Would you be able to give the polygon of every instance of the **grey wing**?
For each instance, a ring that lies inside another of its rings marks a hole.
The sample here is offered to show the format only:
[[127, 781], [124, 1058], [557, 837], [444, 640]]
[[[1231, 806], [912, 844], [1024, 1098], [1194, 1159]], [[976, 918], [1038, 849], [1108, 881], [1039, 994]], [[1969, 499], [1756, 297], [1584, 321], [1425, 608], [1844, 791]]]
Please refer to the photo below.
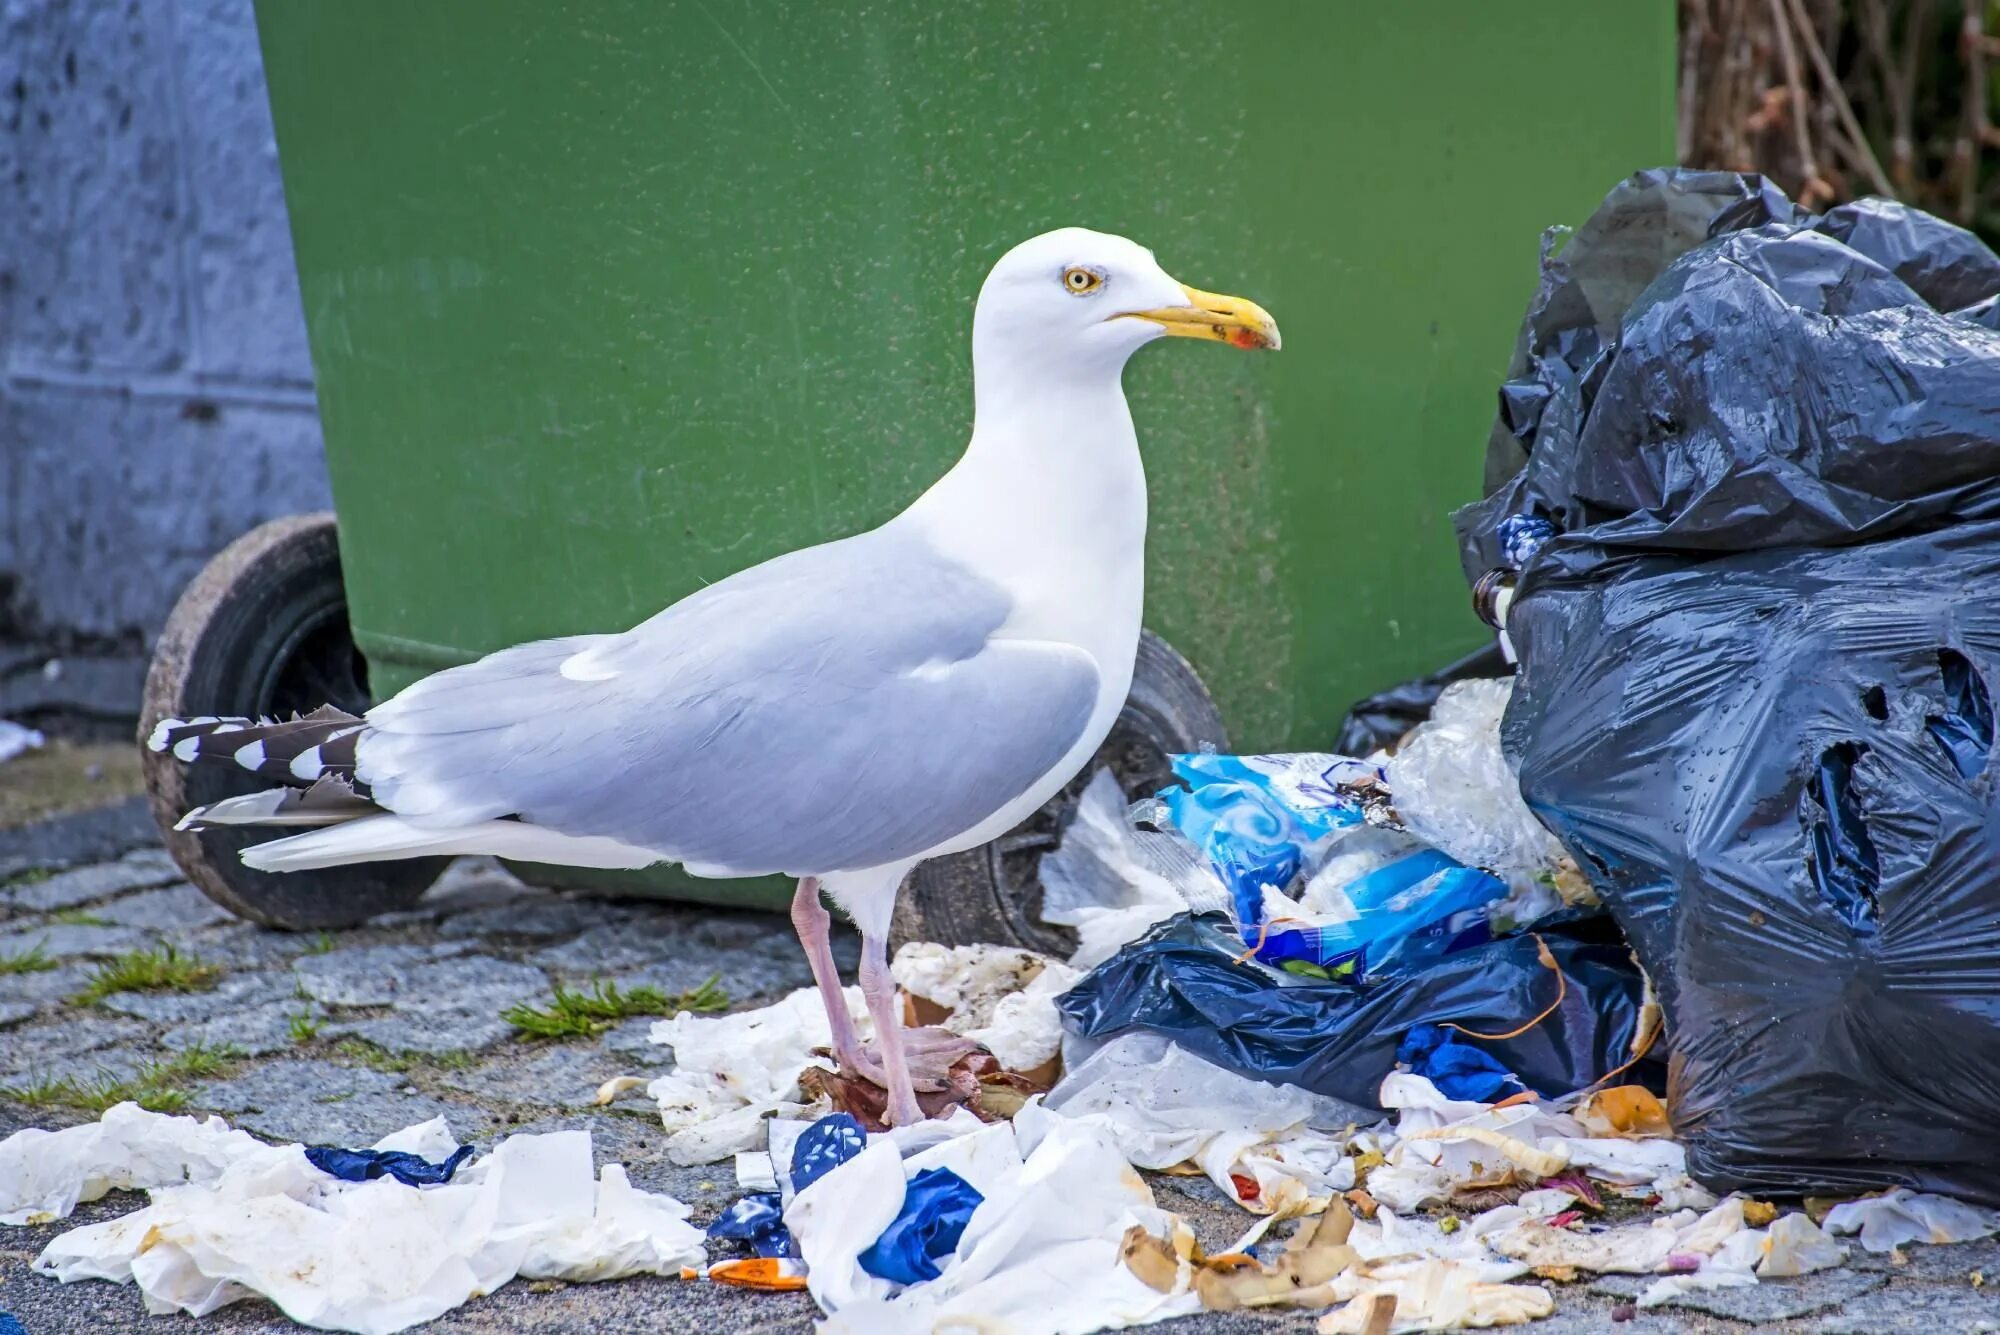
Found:
[[1092, 657], [1071, 645], [993, 638], [1010, 610], [1005, 592], [911, 537], [883, 531], [778, 558], [699, 592], [624, 635], [577, 637], [522, 646], [426, 680], [371, 712], [359, 763], [379, 802], [415, 820], [445, 824], [513, 815], [568, 834], [610, 836], [713, 874], [820, 873], [890, 864], [918, 856], [978, 826], [1048, 775], [1078, 744], [1094, 710], [1101, 676]]

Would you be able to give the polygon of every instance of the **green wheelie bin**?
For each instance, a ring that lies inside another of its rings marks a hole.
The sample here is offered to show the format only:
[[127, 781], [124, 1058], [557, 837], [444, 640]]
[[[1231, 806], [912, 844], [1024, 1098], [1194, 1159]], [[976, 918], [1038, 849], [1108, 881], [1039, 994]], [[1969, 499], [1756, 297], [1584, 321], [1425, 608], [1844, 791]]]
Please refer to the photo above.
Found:
[[[1582, 218], [1614, 180], [1673, 156], [1675, 26], [1672, 0], [1492, 0], [1446, 4], [859, 0], [265, 0], [257, 9], [338, 515], [288, 519], [246, 535], [192, 585], [160, 642], [146, 713], [263, 713], [333, 701], [356, 710], [433, 671], [528, 638], [623, 628], [734, 569], [889, 518], [949, 465], [969, 433], [971, 303], [987, 267], [1016, 240], [1069, 223], [1132, 235], [1185, 282], [1255, 297], [1283, 324], [1285, 351], [1254, 360], [1188, 348], [1138, 356], [1126, 379], [1150, 474], [1147, 639], [1130, 707], [1103, 755], [1132, 793], [1164, 782], [1163, 753], [1210, 743], [1248, 750], [1323, 746], [1351, 701], [1457, 657], [1483, 639], [1458, 573], [1446, 515], [1479, 492], [1482, 448], [1545, 226]], [[1059, 945], [1035, 917], [1035, 860], [1056, 838], [1073, 790], [1005, 840], [920, 870], [905, 896], [904, 934]], [[409, 903], [438, 871], [429, 861], [267, 877], [239, 866], [236, 839], [168, 834], [190, 877], [237, 912], [278, 926], [324, 927]], [[790, 889], [530, 867], [531, 878], [727, 902], [782, 902]], [[168, 818], [243, 781], [153, 763], [155, 808]]]

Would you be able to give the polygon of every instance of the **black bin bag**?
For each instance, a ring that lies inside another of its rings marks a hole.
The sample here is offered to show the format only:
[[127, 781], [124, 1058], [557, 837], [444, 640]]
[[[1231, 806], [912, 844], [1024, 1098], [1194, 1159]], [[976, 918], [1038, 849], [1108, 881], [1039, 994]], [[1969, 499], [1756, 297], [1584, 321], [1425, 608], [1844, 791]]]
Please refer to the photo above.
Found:
[[[1669, 1024], [1669, 1107], [1695, 1176], [1712, 1187], [1779, 1193], [1842, 1192], [1899, 1183], [2000, 1204], [2000, 807], [1992, 771], [1993, 684], [2000, 669], [2000, 335], [1989, 328], [2000, 263], [1972, 234], [1904, 206], [1872, 200], [1806, 217], [1756, 177], [1649, 171], [1624, 183], [1542, 274], [1487, 459], [1494, 493], [1454, 517], [1469, 579], [1518, 564], [1507, 630], [1521, 662], [1502, 736], [1529, 803], [1584, 866], [1657, 986]], [[1517, 514], [1549, 520], [1556, 534], [1524, 558], [1501, 534]]]

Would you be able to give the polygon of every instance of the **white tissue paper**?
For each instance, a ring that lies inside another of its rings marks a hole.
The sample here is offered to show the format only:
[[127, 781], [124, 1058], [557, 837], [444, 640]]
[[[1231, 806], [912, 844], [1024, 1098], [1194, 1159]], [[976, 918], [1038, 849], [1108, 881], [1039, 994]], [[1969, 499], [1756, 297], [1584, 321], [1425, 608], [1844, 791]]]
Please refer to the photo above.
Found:
[[[689, 1210], [673, 1198], [635, 1189], [617, 1164], [595, 1175], [588, 1131], [513, 1136], [460, 1170], [449, 1184], [417, 1188], [385, 1178], [356, 1184], [338, 1180], [311, 1166], [299, 1145], [270, 1146], [243, 1137], [219, 1172], [205, 1180], [153, 1187], [150, 1205], [118, 1219], [71, 1230], [47, 1245], [32, 1269], [65, 1282], [90, 1278], [137, 1284], [148, 1312], [203, 1315], [247, 1296], [264, 1296], [300, 1324], [367, 1335], [392, 1335], [524, 1276], [586, 1282], [642, 1273], [673, 1274], [704, 1259], [703, 1234], [685, 1221]], [[375, 1147], [443, 1159], [457, 1144], [441, 1117], [387, 1137]], [[141, 1136], [131, 1163], [157, 1163], [160, 1146]], [[160, 1142], [185, 1132], [156, 1128]]]
[[[813, 1050], [831, 1045], [826, 1012], [816, 990], [805, 987], [762, 1009], [717, 1016], [701, 1016], [685, 1012], [652, 1025], [651, 1040], [674, 1049], [675, 1068], [646, 1087], [657, 1104], [668, 1136], [664, 1145], [670, 1161], [682, 1165], [705, 1164], [767, 1147], [767, 1120], [773, 1117], [797, 1118], [811, 1107], [799, 1086], [799, 1077], [809, 1065], [832, 1069], [831, 1061], [814, 1055]], [[873, 1026], [858, 986], [843, 990], [848, 1009], [864, 1042], [873, 1036]]]

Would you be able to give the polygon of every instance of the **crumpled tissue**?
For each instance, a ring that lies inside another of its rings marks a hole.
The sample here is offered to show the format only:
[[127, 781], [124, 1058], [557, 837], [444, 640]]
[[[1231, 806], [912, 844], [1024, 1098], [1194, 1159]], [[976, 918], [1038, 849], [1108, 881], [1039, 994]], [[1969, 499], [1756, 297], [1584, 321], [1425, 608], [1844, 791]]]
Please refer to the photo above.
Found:
[[[977, 1329], [984, 1335], [1071, 1335], [1147, 1323], [1199, 1310], [1193, 1294], [1165, 1296], [1150, 1288], [1120, 1262], [1121, 1238], [1134, 1223], [1164, 1234], [1173, 1217], [1154, 1206], [1150, 1190], [1102, 1128], [1054, 1117], [1032, 1101], [1010, 1123], [980, 1124], [970, 1117], [954, 1121], [952, 1137], [904, 1157], [891, 1136], [873, 1137], [866, 1149], [794, 1197], [785, 1218], [809, 1267], [808, 1287], [826, 1315], [820, 1335], [930, 1335], [936, 1330]], [[949, 1169], [982, 1196], [951, 1254], [937, 1257], [938, 1279], [903, 1286], [867, 1273], [858, 1259], [902, 1212], [909, 1181], [929, 1169]]]
[[[719, 1016], [701, 1016], [686, 1012], [653, 1024], [651, 1041], [674, 1048], [675, 1068], [646, 1087], [660, 1108], [667, 1158], [679, 1165], [703, 1164], [767, 1147], [767, 1120], [773, 1117], [798, 1118], [812, 1108], [798, 1082], [808, 1065], [834, 1069], [831, 1060], [815, 1056], [814, 1049], [830, 1046], [831, 1036], [824, 1008], [816, 989], [805, 987], [762, 1009]], [[859, 987], [847, 987], [843, 995], [864, 1042], [873, 1036], [873, 1026]]]
[[231, 1163], [264, 1145], [247, 1132], [232, 1129], [219, 1117], [169, 1116], [148, 1111], [129, 1101], [107, 1110], [99, 1121], [55, 1131], [27, 1128], [0, 1142], [0, 1225], [41, 1224], [68, 1217], [79, 1202], [95, 1201], [111, 1190], [132, 1190], [215, 1181]]
[[[393, 1335], [520, 1277], [596, 1281], [642, 1273], [673, 1274], [704, 1259], [701, 1233], [686, 1222], [688, 1208], [671, 1198], [634, 1189], [618, 1164], [594, 1174], [589, 1132], [579, 1130], [511, 1137], [458, 1173], [449, 1185], [419, 1188], [384, 1179], [349, 1184], [312, 1168], [301, 1145], [241, 1144], [221, 1171], [207, 1180], [152, 1188], [150, 1205], [113, 1220], [68, 1231], [45, 1247], [32, 1269], [66, 1282], [91, 1278], [137, 1284], [148, 1312], [204, 1315], [241, 1298], [262, 1295], [300, 1324], [367, 1335]], [[375, 1148], [443, 1160], [457, 1147], [442, 1117], [386, 1137]]]
[[1823, 1220], [1827, 1232], [1841, 1235], [1858, 1233], [1862, 1248], [1875, 1253], [1886, 1253], [1905, 1243], [1949, 1243], [1976, 1240], [2000, 1231], [2000, 1213], [1938, 1195], [1897, 1188], [1882, 1194], [1836, 1205]]
[[1060, 961], [1032, 951], [982, 944], [953, 947], [914, 941], [901, 947], [891, 964], [891, 977], [903, 990], [949, 1012], [940, 1027], [985, 1046], [1007, 1071], [1029, 1072], [1058, 1056], [1064, 1030], [1054, 999], [1081, 979], [1083, 973]]

